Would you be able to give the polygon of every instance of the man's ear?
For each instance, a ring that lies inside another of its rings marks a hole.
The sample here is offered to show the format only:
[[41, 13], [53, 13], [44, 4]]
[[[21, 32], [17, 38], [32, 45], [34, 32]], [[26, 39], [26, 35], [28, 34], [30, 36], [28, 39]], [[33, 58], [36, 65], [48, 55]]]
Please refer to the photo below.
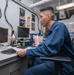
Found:
[[48, 14], [48, 20], [52, 19], [51, 18], [50, 14], [49, 16]]

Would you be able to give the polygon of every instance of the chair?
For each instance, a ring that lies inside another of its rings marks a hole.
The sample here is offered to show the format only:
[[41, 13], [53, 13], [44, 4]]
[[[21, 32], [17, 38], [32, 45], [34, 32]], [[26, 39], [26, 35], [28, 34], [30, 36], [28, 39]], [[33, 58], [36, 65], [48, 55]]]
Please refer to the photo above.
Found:
[[70, 59], [72, 58], [64, 57], [40, 57], [40, 59], [48, 61], [54, 61], [55, 65], [55, 71], [56, 71], [55, 75], [63, 75], [62, 72], [62, 63], [69, 63], [74, 66], [74, 61], [72, 60]]

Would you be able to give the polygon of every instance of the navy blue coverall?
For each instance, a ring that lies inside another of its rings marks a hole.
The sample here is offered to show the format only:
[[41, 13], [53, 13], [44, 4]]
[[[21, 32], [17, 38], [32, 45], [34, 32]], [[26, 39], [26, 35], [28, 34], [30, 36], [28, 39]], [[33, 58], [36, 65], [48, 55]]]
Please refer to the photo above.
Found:
[[[25, 71], [24, 75], [54, 75], [56, 73], [54, 69], [54, 62], [48, 61], [43, 61], [36, 57], [42, 56], [43, 57], [58, 56], [70, 57], [71, 58], [74, 60], [74, 50], [72, 45], [70, 36], [68, 30], [65, 25], [66, 24], [64, 24], [61, 22], [55, 21], [48, 33], [48, 36], [46, 40], [36, 48], [31, 50], [27, 50], [26, 52], [26, 56], [29, 58], [36, 58], [34, 60], [34, 64], [32, 65], [35, 65]], [[73, 75], [74, 69], [74, 67], [69, 64], [67, 64], [63, 63], [63, 75]]]

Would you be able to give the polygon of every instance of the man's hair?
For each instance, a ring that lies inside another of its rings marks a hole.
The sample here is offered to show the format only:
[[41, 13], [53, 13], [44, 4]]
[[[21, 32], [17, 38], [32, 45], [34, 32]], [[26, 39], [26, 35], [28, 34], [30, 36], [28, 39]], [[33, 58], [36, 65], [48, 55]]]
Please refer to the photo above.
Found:
[[41, 9], [40, 8], [40, 12], [47, 11], [51, 11], [53, 15], [52, 18], [53, 21], [54, 19], [54, 11], [53, 7], [46, 7]]
[[46, 7], [41, 9], [40, 8], [40, 12], [41, 12], [45, 11], [50, 10], [54, 13], [54, 11], [53, 7]]

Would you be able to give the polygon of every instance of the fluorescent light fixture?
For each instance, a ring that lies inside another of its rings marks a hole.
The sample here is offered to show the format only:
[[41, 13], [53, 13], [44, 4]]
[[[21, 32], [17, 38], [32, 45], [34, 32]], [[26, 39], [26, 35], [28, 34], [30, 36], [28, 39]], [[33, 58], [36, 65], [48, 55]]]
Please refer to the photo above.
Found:
[[35, 7], [48, 2], [52, 0], [43, 0], [41, 1], [40, 1], [29, 6], [31, 8]]
[[56, 8], [57, 10], [61, 10], [69, 8], [74, 7], [74, 2], [70, 3], [64, 5], [58, 6]]

